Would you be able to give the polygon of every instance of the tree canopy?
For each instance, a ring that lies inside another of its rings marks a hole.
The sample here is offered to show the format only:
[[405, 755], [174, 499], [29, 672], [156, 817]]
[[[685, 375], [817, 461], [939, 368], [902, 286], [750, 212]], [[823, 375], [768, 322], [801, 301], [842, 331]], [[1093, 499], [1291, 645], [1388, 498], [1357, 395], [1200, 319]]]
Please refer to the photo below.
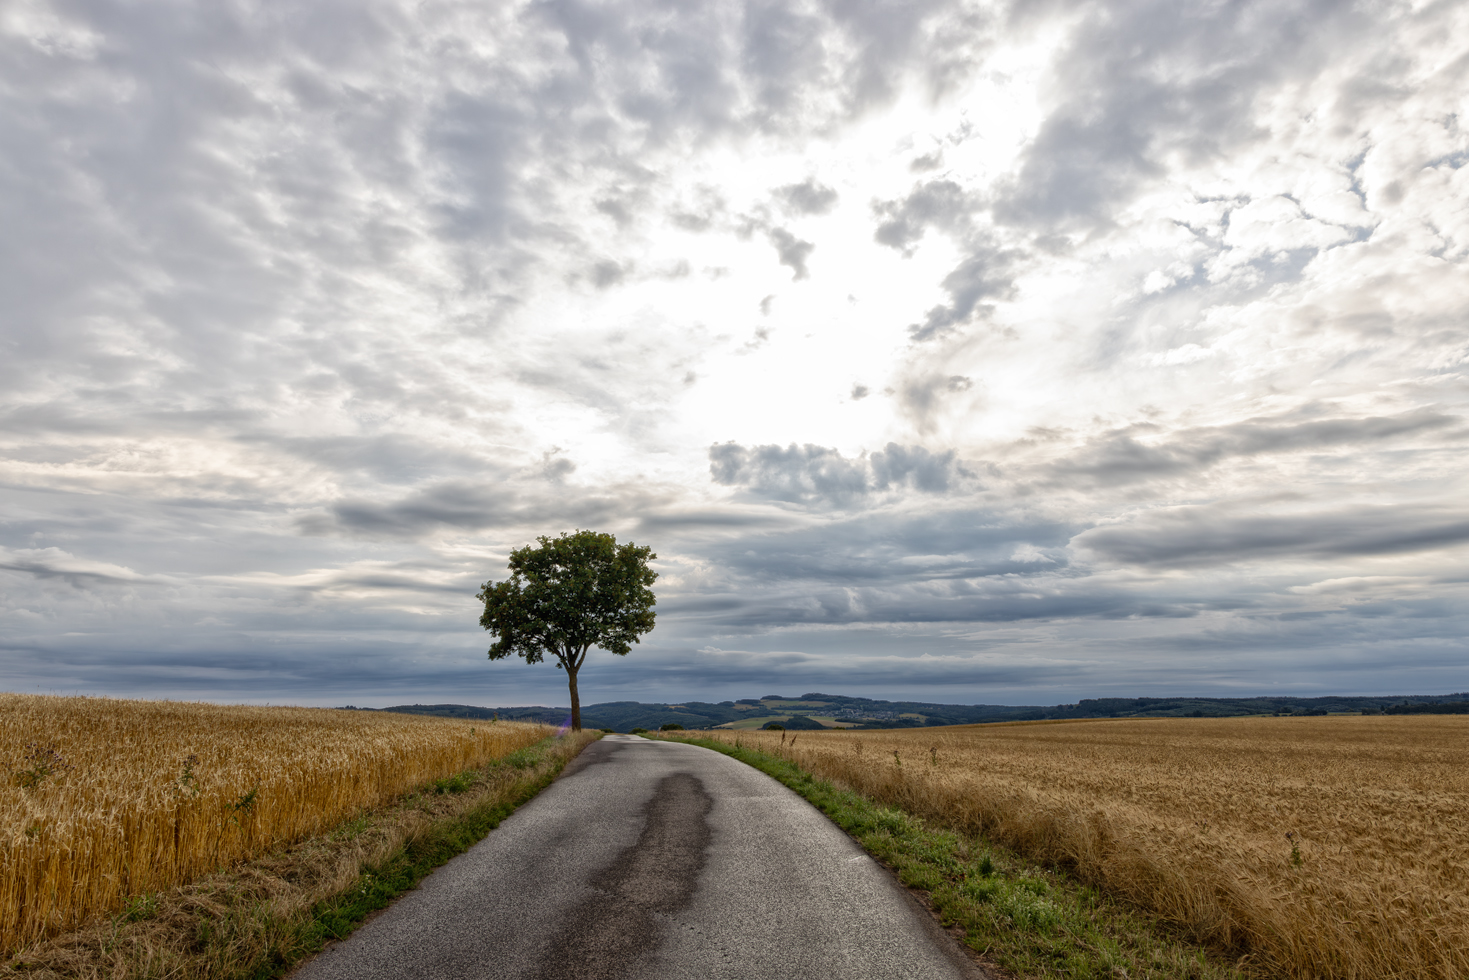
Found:
[[647, 547], [618, 543], [612, 534], [580, 530], [555, 537], [540, 536], [538, 547], [528, 545], [512, 552], [509, 559], [510, 578], [501, 582], [487, 582], [476, 596], [485, 603], [480, 624], [499, 638], [487, 653], [491, 661], [519, 655], [529, 664], [541, 662], [548, 653], [568, 675], [574, 730], [581, 728], [577, 674], [592, 646], [624, 656], [655, 624], [653, 583], [658, 575], [647, 564], [658, 557]]

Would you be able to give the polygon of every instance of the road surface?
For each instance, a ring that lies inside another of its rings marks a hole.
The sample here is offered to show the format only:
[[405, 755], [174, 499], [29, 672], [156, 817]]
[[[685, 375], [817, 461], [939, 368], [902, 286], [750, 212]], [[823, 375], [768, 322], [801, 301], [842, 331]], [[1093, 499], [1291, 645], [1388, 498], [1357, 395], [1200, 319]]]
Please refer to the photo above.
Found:
[[377, 917], [294, 972], [291, 980], [685, 980], [710, 978], [790, 980], [942, 980], [983, 977], [953, 941], [880, 866], [806, 801], [763, 774], [713, 750], [611, 734], [586, 749], [559, 779], [474, 848], [451, 861]]

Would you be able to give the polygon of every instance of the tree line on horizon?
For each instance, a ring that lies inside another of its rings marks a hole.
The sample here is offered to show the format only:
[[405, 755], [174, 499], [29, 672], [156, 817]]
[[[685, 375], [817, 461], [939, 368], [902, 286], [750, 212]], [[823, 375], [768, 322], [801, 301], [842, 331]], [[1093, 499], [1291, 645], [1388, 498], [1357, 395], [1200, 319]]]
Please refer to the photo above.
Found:
[[[1012, 721], [1146, 717], [1230, 717], [1271, 714], [1308, 715], [1312, 713], [1455, 714], [1469, 713], [1469, 692], [1442, 695], [1426, 695], [1224, 698], [1100, 698], [1053, 706], [960, 705], [884, 700], [812, 693], [795, 698], [772, 695], [714, 703], [693, 701], [658, 703], [619, 701], [587, 705], [581, 710], [583, 726], [625, 732], [637, 727], [655, 730], [666, 724], [681, 724], [687, 729], [703, 729], [738, 720], [772, 715], [838, 717], [856, 722], [861, 729], [920, 727]], [[539, 721], [550, 724], [565, 724], [570, 709], [556, 706], [485, 707], [455, 704], [399, 705], [375, 710], [450, 717]], [[749, 705], [753, 710], [741, 710], [737, 704]]]

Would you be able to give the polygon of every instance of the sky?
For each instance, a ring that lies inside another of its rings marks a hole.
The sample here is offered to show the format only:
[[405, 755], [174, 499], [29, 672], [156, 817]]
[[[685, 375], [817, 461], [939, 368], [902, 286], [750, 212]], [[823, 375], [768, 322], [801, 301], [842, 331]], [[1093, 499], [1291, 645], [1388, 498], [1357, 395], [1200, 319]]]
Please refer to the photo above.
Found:
[[711, 700], [815, 692], [960, 703], [1055, 704], [1095, 696], [1444, 693], [1469, 689], [1469, 4], [1458, 2], [1099, 2], [548, 0], [544, 2], [155, 0], [11, 0], [0, 7], [0, 686], [9, 691], [302, 704], [567, 704], [564, 673], [487, 657], [476, 592], [536, 537], [590, 527], [656, 551], [658, 626], [625, 658], [594, 650], [581, 674], [582, 702]]

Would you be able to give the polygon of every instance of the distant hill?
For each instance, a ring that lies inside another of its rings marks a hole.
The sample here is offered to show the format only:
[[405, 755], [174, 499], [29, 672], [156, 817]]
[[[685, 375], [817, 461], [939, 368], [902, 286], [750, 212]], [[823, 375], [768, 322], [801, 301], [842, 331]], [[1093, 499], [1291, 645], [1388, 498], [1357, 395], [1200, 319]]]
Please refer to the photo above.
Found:
[[1432, 703], [1400, 704], [1386, 708], [1384, 713], [1391, 714], [1469, 714], [1469, 700], [1464, 701], [1444, 701]]
[[[625, 732], [638, 727], [654, 730], [667, 723], [679, 723], [687, 729], [707, 729], [743, 720], [797, 715], [830, 718], [864, 729], [931, 726], [1029, 720], [1146, 717], [1223, 717], [1268, 714], [1310, 714], [1380, 712], [1393, 714], [1442, 713], [1469, 713], [1469, 691], [1446, 695], [1361, 696], [1306, 698], [1272, 696], [1252, 698], [1102, 698], [1052, 706], [958, 705], [882, 700], [815, 693], [792, 697], [776, 695], [715, 703], [691, 701], [675, 703], [606, 702], [582, 708], [583, 726]], [[415, 705], [362, 709], [458, 718], [522, 720], [558, 725], [569, 722], [570, 707], [481, 707], [455, 704]]]

